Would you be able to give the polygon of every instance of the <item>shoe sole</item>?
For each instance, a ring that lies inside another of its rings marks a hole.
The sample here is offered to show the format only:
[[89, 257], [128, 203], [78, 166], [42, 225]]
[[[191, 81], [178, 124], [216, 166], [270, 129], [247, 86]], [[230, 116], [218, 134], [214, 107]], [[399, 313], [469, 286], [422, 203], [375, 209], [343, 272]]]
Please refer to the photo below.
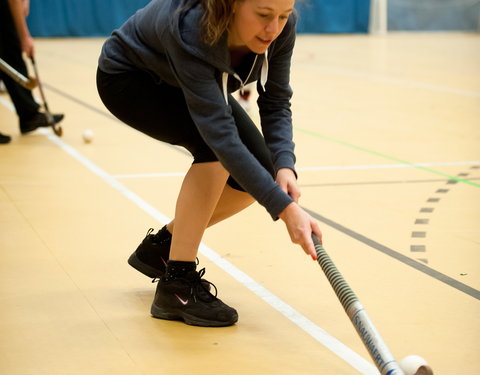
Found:
[[185, 322], [186, 324], [194, 326], [211, 327], [219, 327], [230, 326], [234, 324], [238, 321], [238, 316], [236, 316], [229, 321], [215, 321], [202, 319], [191, 315], [181, 311], [175, 311], [167, 310], [163, 308], [157, 306], [153, 303], [151, 307], [151, 314], [154, 318], [168, 320], [180, 320]]
[[128, 264], [137, 270], [150, 278], [159, 278], [163, 276], [165, 272], [162, 272], [155, 268], [150, 266], [143, 262], [137, 257], [136, 252], [135, 252], [129, 257], [128, 262]]

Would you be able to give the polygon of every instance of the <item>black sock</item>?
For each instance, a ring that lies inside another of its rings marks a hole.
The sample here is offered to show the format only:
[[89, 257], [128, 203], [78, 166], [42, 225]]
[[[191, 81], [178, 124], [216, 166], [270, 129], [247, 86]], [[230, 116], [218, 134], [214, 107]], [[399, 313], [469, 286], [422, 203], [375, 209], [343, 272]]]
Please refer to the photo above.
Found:
[[183, 277], [189, 273], [196, 270], [196, 262], [180, 261], [168, 260], [166, 270], [164, 278], [165, 281], [170, 281], [179, 278]]

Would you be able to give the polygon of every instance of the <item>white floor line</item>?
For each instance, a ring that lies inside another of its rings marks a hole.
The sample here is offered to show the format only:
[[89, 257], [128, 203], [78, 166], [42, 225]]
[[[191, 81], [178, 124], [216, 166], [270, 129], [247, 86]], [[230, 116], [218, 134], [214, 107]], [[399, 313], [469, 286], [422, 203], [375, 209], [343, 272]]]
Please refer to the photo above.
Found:
[[[300, 167], [296, 168], [298, 172], [333, 171], [352, 170], [384, 169], [405, 168], [423, 167], [446, 166], [480, 165], [480, 160], [475, 161], [467, 161], [445, 162], [421, 163], [395, 164], [360, 165], [334, 166]], [[118, 179], [150, 178], [179, 177], [185, 176], [185, 172], [168, 172], [166, 173], [154, 173], [132, 174], [126, 174], [112, 175], [113, 178]]]
[[183, 177], [187, 174], [184, 172], [172, 172], [170, 173], [154, 173], [132, 174], [128, 174], [112, 175], [113, 178], [120, 179], [142, 178], [152, 178], [173, 177]]
[[413, 163], [391, 164], [367, 165], [360, 165], [338, 166], [329, 166], [307, 167], [302, 167], [296, 169], [304, 172], [310, 171], [335, 170], [355, 170], [378, 169], [408, 168], [419, 167], [448, 166], [477, 165], [480, 165], [480, 160], [475, 161], [467, 161], [445, 162], [419, 163]]
[[[378, 371], [374, 365], [325, 331], [303, 315], [239, 269], [231, 263], [226, 260], [213, 250], [202, 243], [199, 250], [201, 253], [247, 288], [253, 292], [259, 297], [336, 355], [362, 374], [369, 375], [378, 375]], [[99, 177], [106, 183], [119, 192], [160, 223], [164, 224], [170, 221], [170, 219], [136, 194], [127, 188], [87, 158], [81, 154], [74, 148], [66, 143], [46, 129], [39, 129], [38, 131], [45, 135], [53, 142], [63, 150]]]
[[480, 92], [467, 90], [459, 89], [436, 85], [415, 81], [411, 81], [404, 79], [393, 78], [362, 72], [336, 68], [327, 66], [315, 65], [308, 63], [300, 63], [295, 63], [295, 67], [302, 67], [325, 73], [370, 80], [370, 81], [393, 84], [408, 87], [420, 88], [438, 92], [442, 92], [476, 98], [480, 97]]
[[0, 97], [0, 103], [8, 109], [13, 112], [15, 112], [15, 109], [12, 102], [2, 97]]

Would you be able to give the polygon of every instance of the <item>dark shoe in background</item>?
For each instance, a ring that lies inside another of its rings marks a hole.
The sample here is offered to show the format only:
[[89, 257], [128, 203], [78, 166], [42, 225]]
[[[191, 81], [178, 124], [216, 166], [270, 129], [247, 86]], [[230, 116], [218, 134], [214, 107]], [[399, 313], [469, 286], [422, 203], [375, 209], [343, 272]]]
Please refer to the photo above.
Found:
[[[47, 115], [41, 112], [37, 112], [33, 117], [27, 120], [20, 120], [20, 128], [21, 134], [25, 134], [33, 131], [41, 127], [48, 127], [52, 125], [48, 121]], [[63, 120], [64, 116], [63, 114], [52, 114], [55, 125]]]
[[0, 144], [6, 144], [10, 143], [11, 139], [11, 137], [7, 135], [0, 133]]

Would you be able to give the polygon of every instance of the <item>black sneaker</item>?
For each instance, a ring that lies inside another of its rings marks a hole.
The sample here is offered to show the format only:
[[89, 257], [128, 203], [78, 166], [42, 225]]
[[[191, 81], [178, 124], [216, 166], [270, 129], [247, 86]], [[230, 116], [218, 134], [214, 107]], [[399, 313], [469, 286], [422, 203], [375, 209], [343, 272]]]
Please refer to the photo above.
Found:
[[156, 233], [152, 235], [153, 229], [149, 229], [144, 239], [133, 254], [129, 257], [128, 262], [129, 264], [140, 272], [151, 278], [159, 278], [163, 276], [165, 272], [167, 262], [169, 258], [171, 239], [172, 237], [165, 226]]
[[[191, 271], [182, 277], [167, 281], [164, 276], [158, 283], [154, 300], [151, 307], [151, 315], [156, 318], [170, 320], [182, 320], [189, 325], [209, 327], [217, 327], [233, 325], [238, 321], [238, 315], [235, 309], [231, 308], [216, 297], [217, 289], [213, 284], [202, 278], [205, 272], [205, 268], [199, 271]], [[215, 289], [215, 295], [211, 294], [205, 284], [212, 285]]]
[[6, 144], [10, 142], [11, 141], [11, 137], [7, 135], [0, 133], [0, 144]]
[[[48, 121], [47, 115], [41, 112], [37, 112], [33, 117], [27, 120], [20, 120], [20, 128], [21, 134], [25, 134], [33, 131], [40, 127], [47, 127], [52, 125]], [[52, 114], [55, 125], [63, 120], [64, 116], [63, 114]]]
[[[165, 273], [167, 262], [169, 260], [171, 241], [172, 237], [165, 224], [156, 234], [152, 234], [154, 230], [152, 227], [147, 232], [146, 236], [137, 248], [131, 255], [128, 260], [128, 263], [134, 268], [145, 275], [153, 279], [152, 283], [158, 281]], [[206, 288], [211, 289], [207, 281]], [[197, 265], [199, 264], [199, 260], [197, 256], [196, 261]]]

